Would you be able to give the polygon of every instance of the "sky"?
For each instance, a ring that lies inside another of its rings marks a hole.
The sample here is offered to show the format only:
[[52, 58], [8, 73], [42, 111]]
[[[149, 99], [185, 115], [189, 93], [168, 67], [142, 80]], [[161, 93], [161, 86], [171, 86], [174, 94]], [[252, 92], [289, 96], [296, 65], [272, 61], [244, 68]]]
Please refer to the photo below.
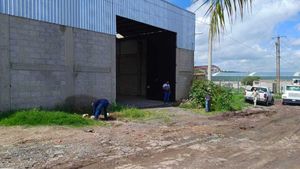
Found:
[[[237, 19], [233, 25], [227, 24], [228, 25], [225, 32], [221, 35], [220, 40], [215, 40], [213, 44], [213, 64], [219, 66], [222, 70], [250, 72], [274, 72], [276, 69], [275, 64], [276, 62], [275, 41], [274, 37], [279, 36], [283, 36], [281, 39], [281, 72], [300, 72], [300, 0], [254, 0], [253, 3], [252, 11], [247, 13], [242, 21]], [[182, 8], [195, 12], [196, 16], [195, 59], [195, 65], [207, 65], [208, 35], [208, 27], [209, 21], [205, 14], [207, 7], [203, 6], [199, 10], [198, 7], [203, 4], [203, 0], [199, 0], [198, 3], [192, 4], [190, 0], [168, 0], [172, 3]]]

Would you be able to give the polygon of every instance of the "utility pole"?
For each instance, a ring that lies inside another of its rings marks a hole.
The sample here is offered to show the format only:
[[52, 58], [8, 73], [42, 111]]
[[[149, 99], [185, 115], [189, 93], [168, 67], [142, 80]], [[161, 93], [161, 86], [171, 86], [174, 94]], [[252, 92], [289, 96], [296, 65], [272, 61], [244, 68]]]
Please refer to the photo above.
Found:
[[278, 36], [277, 39], [276, 43], [275, 41], [276, 51], [276, 93], [280, 93], [281, 92], [280, 79], [280, 38], [282, 37]]

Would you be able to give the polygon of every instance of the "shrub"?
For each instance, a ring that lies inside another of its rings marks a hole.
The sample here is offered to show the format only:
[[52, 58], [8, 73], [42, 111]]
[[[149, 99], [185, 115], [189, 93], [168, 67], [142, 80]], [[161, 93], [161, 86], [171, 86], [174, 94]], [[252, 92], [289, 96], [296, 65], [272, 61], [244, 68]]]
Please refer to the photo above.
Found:
[[209, 81], [205, 80], [198, 80], [194, 81], [189, 95], [190, 99], [191, 100], [196, 103], [201, 107], [205, 107], [205, 96], [210, 95], [212, 100], [211, 101], [211, 110], [215, 111], [228, 110], [233, 110], [232, 106], [233, 96], [232, 92], [227, 88], [219, 86]]

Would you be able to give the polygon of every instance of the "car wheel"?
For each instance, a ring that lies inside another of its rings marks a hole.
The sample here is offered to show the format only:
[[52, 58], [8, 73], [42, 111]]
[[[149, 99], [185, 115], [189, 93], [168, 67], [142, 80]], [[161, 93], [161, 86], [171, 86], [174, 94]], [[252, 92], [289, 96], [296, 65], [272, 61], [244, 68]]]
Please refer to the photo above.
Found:
[[282, 101], [282, 105], [286, 105], [286, 103]]
[[274, 105], [274, 98], [272, 98], [271, 103], [271, 105]]
[[268, 97], [265, 103], [265, 106], [268, 106], [269, 104]]

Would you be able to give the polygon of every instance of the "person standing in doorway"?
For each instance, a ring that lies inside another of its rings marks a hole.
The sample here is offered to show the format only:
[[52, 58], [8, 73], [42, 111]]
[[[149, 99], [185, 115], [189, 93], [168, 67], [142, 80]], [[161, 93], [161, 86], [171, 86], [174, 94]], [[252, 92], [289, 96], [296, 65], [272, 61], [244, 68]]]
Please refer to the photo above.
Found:
[[164, 95], [163, 99], [165, 104], [169, 102], [170, 101], [171, 89], [169, 82], [168, 80], [166, 83], [164, 83], [162, 87]]
[[254, 107], [256, 107], [258, 96], [259, 98], [259, 94], [256, 88], [254, 88], [252, 93], [254, 105]]

